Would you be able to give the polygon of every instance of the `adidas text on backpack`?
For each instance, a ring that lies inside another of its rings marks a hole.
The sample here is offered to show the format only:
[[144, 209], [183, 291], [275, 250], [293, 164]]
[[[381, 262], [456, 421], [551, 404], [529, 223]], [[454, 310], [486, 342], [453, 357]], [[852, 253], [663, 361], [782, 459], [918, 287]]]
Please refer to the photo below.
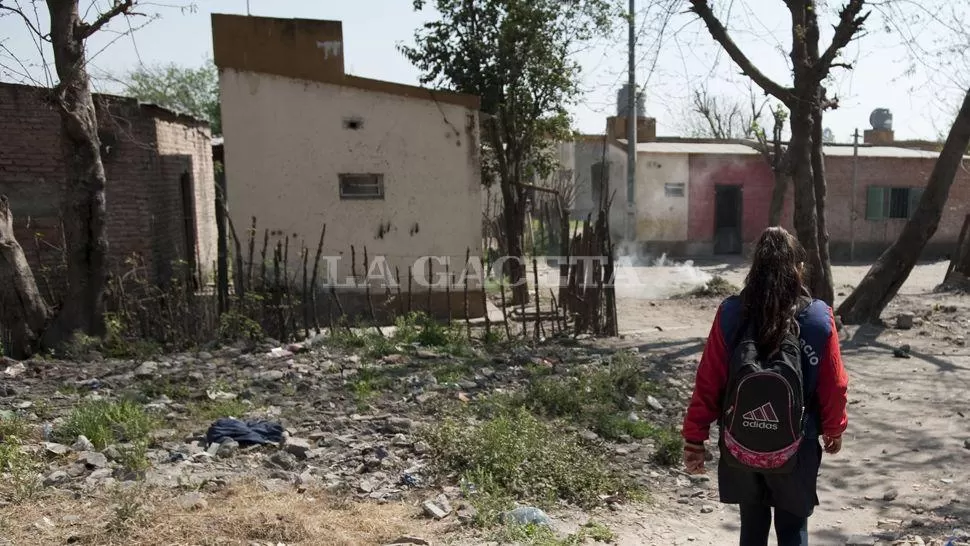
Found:
[[[804, 436], [803, 429], [805, 410], [798, 324], [796, 320], [793, 330], [784, 337], [778, 350], [764, 358], [759, 354], [753, 330], [750, 326], [742, 327], [740, 341], [736, 345], [732, 356], [722, 418], [722, 456], [729, 465], [753, 471], [767, 473], [786, 473], [792, 470], [796, 461], [796, 455]], [[812, 302], [800, 302], [796, 317]]]

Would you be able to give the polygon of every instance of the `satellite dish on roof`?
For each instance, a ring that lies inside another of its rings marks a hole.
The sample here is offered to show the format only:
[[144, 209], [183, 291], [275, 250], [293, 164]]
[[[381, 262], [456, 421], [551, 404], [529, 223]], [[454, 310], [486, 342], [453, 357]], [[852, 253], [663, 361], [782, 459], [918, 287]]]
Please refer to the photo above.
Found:
[[874, 130], [892, 130], [892, 126], [893, 116], [890, 110], [885, 108], [877, 108], [871, 112], [869, 120], [871, 125]]

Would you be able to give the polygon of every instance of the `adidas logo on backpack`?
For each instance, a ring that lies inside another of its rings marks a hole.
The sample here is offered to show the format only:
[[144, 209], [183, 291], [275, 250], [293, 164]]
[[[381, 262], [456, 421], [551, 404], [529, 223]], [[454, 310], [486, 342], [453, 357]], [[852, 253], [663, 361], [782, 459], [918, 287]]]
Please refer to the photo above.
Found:
[[764, 429], [777, 430], [779, 421], [770, 402], [757, 409], [745, 413], [742, 417], [743, 421], [741, 426], [752, 428], [759, 428]]
[[[760, 355], [752, 329], [748, 327], [742, 330], [731, 361], [721, 426], [722, 432], [722, 456], [729, 465], [760, 472], [781, 473], [791, 471], [796, 461], [795, 456], [803, 439], [804, 410], [801, 347], [797, 322], [794, 329], [785, 336], [778, 350], [770, 355]], [[803, 300], [799, 306], [796, 317], [812, 302]]]

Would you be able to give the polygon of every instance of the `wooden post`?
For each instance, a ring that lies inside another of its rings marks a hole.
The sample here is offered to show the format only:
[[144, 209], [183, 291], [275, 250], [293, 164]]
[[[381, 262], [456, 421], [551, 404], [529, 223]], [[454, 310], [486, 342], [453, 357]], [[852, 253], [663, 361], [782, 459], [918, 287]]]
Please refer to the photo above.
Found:
[[269, 240], [269, 232], [268, 228], [264, 230], [264, 236], [263, 245], [261, 253], [262, 262], [261, 267], [261, 277], [260, 282], [261, 290], [265, 290], [266, 282], [267, 256], [266, 256]]
[[484, 276], [482, 280], [481, 292], [481, 296], [484, 313], [485, 337], [488, 340], [491, 336], [491, 326], [489, 317], [488, 312], [488, 298], [487, 296]]
[[[525, 283], [525, 296], [520, 303], [520, 313], [522, 324], [522, 333], [524, 340], [528, 335], [528, 322], [526, 318], [526, 311], [525, 302], [528, 293], [527, 288], [527, 281], [528, 277], [526, 264], [522, 264], [523, 274], [520, 280]], [[514, 294], [514, 287], [513, 292]]]
[[302, 295], [301, 302], [302, 302], [305, 337], [309, 339], [310, 335], [311, 322], [310, 315], [310, 299], [308, 291], [308, 263], [309, 249], [303, 246], [302, 251], [303, 272], [302, 285]]
[[427, 273], [428, 288], [426, 312], [429, 318], [433, 317], [432, 316], [432, 302], [433, 268], [432, 261], [429, 256], [428, 262]]
[[447, 320], [447, 324], [450, 328], [452, 324], [451, 295], [451, 287], [452, 281], [450, 273], [450, 257], [447, 258], [445, 265], [445, 269], [446, 277], [445, 282], [446, 298]]
[[395, 266], [395, 275], [396, 279], [397, 289], [398, 306], [400, 315], [403, 316], [405, 315], [405, 305], [402, 292], [401, 279], [399, 268], [398, 266]]
[[509, 324], [507, 311], [505, 306], [507, 305], [505, 292], [504, 279], [504, 275], [500, 282], [501, 303], [504, 327], [506, 332], [507, 339], [510, 340], [512, 339], [511, 329]]
[[369, 273], [369, 259], [366, 244], [363, 249], [364, 251], [364, 265], [365, 276], [364, 280], [365, 286], [365, 296], [367, 300], [372, 323], [380, 336], [384, 338], [384, 334], [377, 321], [375, 311], [371, 297]]
[[285, 321], [282, 308], [283, 307], [280, 280], [280, 262], [282, 258], [282, 241], [278, 241], [273, 257], [273, 263], [275, 280], [273, 292], [273, 299], [277, 317], [277, 325], [278, 329], [276, 335], [281, 341], [285, 341]]
[[537, 260], [534, 255], [532, 260], [534, 281], [535, 307], [536, 319], [535, 321], [534, 336], [537, 341], [540, 339], [541, 321], [541, 307], [539, 299], [540, 292], [539, 289], [539, 280], [538, 273]]
[[[315, 257], [310, 288], [310, 293], [312, 316], [314, 326], [318, 335], [320, 332], [320, 327], [317, 318], [317, 307], [316, 303], [318, 271], [326, 232], [326, 223], [322, 228]], [[332, 312], [331, 317], [332, 320]]]
[[472, 336], [471, 331], [469, 304], [468, 283], [468, 270], [470, 262], [470, 247], [466, 247], [466, 256], [465, 265], [463, 269], [463, 286], [464, 316], [468, 337], [470, 340]]
[[216, 192], [215, 209], [217, 232], [217, 299], [219, 316], [228, 310], [229, 298], [229, 284], [228, 237], [226, 221], [226, 210], [225, 206], [226, 190], [225, 176], [224, 171], [220, 170], [215, 177]]
[[252, 289], [254, 285], [253, 280], [254, 253], [255, 249], [255, 238], [257, 231], [257, 220], [256, 216], [253, 216], [251, 229], [249, 234], [248, 255], [248, 265], [247, 280], [248, 288]]
[[408, 268], [408, 291], [407, 312], [410, 314], [413, 308], [413, 267], [409, 265]]

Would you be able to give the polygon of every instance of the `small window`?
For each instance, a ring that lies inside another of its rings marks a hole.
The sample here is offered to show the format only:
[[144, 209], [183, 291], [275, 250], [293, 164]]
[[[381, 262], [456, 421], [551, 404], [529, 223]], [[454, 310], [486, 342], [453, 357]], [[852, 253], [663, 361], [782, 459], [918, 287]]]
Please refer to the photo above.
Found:
[[897, 188], [870, 186], [867, 195], [866, 216], [867, 220], [900, 219], [907, 219], [912, 217], [922, 197], [924, 188]]
[[685, 183], [667, 183], [664, 185], [665, 195], [667, 197], [685, 197]]
[[384, 187], [382, 174], [339, 174], [340, 196], [341, 199], [384, 199]]

